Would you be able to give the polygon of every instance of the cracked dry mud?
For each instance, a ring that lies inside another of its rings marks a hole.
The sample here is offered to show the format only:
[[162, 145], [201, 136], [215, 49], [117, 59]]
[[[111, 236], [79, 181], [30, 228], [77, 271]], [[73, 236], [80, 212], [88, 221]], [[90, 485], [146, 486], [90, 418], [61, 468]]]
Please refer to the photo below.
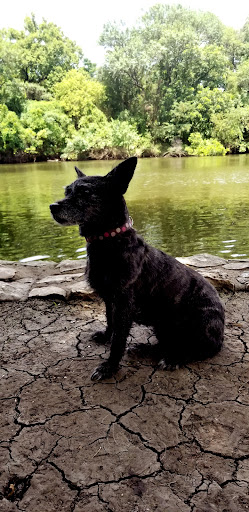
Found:
[[[154, 360], [136, 358], [134, 354], [126, 354], [116, 377], [104, 382], [91, 382], [90, 375], [109, 349], [91, 341], [91, 334], [103, 326], [105, 318], [102, 304], [97, 302], [39, 300], [31, 299], [25, 302], [1, 303], [1, 409], [1, 436], [0, 455], [1, 481], [0, 510], [6, 512], [154, 512], [243, 512], [249, 510], [249, 392], [249, 333], [248, 316], [249, 300], [247, 292], [227, 293], [222, 294], [226, 307], [226, 328], [224, 349], [215, 357], [205, 362], [192, 364], [173, 372], [158, 371]], [[137, 341], [151, 344], [155, 341], [152, 332], [145, 328], [134, 326], [129, 341], [130, 346]]]

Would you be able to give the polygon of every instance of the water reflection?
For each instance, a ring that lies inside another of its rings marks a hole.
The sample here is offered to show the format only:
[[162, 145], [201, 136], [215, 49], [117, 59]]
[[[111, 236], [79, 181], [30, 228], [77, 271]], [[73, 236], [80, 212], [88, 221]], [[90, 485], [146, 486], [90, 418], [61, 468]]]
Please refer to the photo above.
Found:
[[[229, 258], [249, 257], [249, 232], [248, 228], [249, 210], [249, 155], [237, 155], [226, 157], [175, 159], [141, 159], [125, 198], [134, 221], [134, 227], [152, 244], [173, 255], [183, 256], [203, 252], [207, 252]], [[78, 227], [60, 227], [50, 217], [49, 204], [63, 197], [63, 187], [75, 179], [74, 166], [73, 162], [53, 163], [46, 163], [0, 166], [0, 259], [49, 258], [59, 262], [62, 258], [71, 258], [78, 259], [86, 257], [85, 240], [79, 236]], [[105, 174], [115, 165], [111, 162], [84, 162], [76, 164], [88, 174]]]

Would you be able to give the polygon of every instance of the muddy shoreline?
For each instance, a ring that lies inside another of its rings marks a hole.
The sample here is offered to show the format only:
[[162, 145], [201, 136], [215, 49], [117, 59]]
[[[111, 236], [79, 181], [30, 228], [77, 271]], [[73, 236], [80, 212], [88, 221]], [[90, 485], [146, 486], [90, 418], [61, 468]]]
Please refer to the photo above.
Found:
[[[90, 375], [101, 359], [105, 358], [109, 348], [96, 345], [91, 339], [92, 333], [105, 325], [104, 306], [83, 280], [84, 262], [76, 262], [21, 264], [17, 262], [0, 262], [1, 382], [0, 510], [6, 512], [73, 512], [155, 512], [223, 512], [244, 512], [249, 510], [248, 486], [249, 482], [249, 337], [249, 260], [231, 262], [204, 255], [184, 260], [217, 285], [226, 309], [225, 343], [220, 353], [210, 360], [189, 365], [173, 372], [164, 372], [157, 369], [156, 361], [138, 358], [134, 353], [126, 353], [116, 377], [104, 382], [91, 382]], [[128, 344], [131, 348], [137, 341], [152, 345], [155, 341], [152, 330], [134, 325]]]

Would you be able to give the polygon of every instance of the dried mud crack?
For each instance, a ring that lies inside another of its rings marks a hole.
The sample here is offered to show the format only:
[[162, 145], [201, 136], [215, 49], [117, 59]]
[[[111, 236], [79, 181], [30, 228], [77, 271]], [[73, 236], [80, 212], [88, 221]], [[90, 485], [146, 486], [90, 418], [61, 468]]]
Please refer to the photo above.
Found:
[[[201, 363], [194, 363], [173, 372], [164, 372], [157, 369], [156, 362], [149, 358], [137, 358], [132, 351], [126, 353], [116, 377], [106, 381], [93, 383], [89, 376], [110, 348], [97, 345], [91, 338], [92, 333], [104, 326], [105, 319], [103, 305], [97, 301], [41, 299], [32, 298], [19, 302], [1, 302], [0, 307], [1, 335], [1, 374], [0, 508], [3, 512], [96, 512], [244, 512], [249, 510], [249, 319], [249, 296], [247, 291], [226, 291], [221, 293], [226, 309], [226, 326], [224, 347], [216, 357]], [[148, 329], [134, 325], [128, 342], [131, 347], [137, 341], [147, 346], [154, 343], [153, 333]]]

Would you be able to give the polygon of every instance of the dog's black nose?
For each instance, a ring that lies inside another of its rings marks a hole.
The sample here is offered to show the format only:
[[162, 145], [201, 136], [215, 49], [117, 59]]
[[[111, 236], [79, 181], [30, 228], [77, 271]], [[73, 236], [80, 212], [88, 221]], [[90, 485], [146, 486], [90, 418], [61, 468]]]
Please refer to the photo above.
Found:
[[51, 204], [50, 205], [50, 211], [53, 212], [58, 211], [60, 205], [57, 203], [53, 203]]

